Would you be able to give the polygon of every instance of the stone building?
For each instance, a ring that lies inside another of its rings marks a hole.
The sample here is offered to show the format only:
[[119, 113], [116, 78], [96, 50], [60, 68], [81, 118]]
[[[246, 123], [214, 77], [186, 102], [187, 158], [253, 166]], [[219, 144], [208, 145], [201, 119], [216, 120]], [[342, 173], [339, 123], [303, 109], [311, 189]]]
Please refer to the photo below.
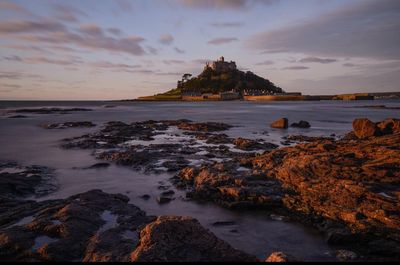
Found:
[[236, 64], [234, 61], [226, 62], [223, 56], [218, 59], [218, 60], [213, 62], [211, 65], [211, 67], [209, 63], [206, 64], [205, 69], [210, 68], [214, 70], [214, 71], [221, 72], [231, 70], [236, 70], [237, 68]]

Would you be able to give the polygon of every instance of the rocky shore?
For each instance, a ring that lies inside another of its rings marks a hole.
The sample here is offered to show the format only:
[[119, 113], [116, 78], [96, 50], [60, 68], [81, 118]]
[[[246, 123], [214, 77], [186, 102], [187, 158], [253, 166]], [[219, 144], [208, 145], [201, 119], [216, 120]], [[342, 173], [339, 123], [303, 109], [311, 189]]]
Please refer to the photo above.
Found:
[[[342, 137], [311, 137], [295, 135], [282, 138], [282, 145], [290, 145], [282, 148], [261, 139], [232, 138], [225, 133], [233, 126], [224, 123], [172, 120], [135, 122], [130, 124], [116, 121], [107, 123], [96, 132], [64, 140], [59, 144], [66, 149], [91, 149], [95, 157], [105, 161], [87, 168], [108, 167], [111, 162], [147, 173], [170, 172], [176, 174], [170, 179], [173, 184], [186, 192], [186, 197], [191, 200], [212, 202], [233, 210], [261, 210], [268, 215], [298, 222], [314, 227], [324, 234], [328, 243], [344, 248], [336, 252], [339, 261], [399, 261], [400, 254], [400, 120], [390, 119], [376, 123], [363, 118], [353, 121], [353, 131]], [[53, 170], [38, 166], [22, 166], [12, 162], [0, 163], [0, 261], [258, 261], [255, 257], [237, 250], [216, 237], [196, 220], [190, 217], [164, 216], [149, 216], [137, 207], [129, 203], [128, 197], [120, 194], [108, 194], [96, 189], [61, 200], [35, 201], [36, 197], [52, 192], [57, 189]], [[298, 261], [289, 253], [275, 252], [266, 261]], [[157, 199], [160, 204], [167, 203], [174, 199], [174, 192], [160, 186], [162, 193]], [[49, 128], [73, 128], [64, 124], [53, 124]], [[91, 122], [78, 125], [91, 127]], [[309, 128], [305, 121], [300, 127]]]
[[189, 197], [204, 200], [210, 200], [231, 208], [263, 208], [269, 211], [283, 214], [295, 220], [314, 226], [326, 234], [328, 243], [345, 245], [371, 259], [380, 260], [398, 260], [400, 251], [400, 125], [400, 120], [389, 119], [377, 124], [364, 119], [354, 121], [354, 131], [341, 140], [313, 138], [307, 143], [275, 150], [253, 157], [241, 160], [239, 165], [247, 167], [247, 171], [237, 173], [237, 166], [230, 163], [218, 163], [210, 167], [188, 167], [179, 172], [174, 179], [178, 186], [186, 188]]

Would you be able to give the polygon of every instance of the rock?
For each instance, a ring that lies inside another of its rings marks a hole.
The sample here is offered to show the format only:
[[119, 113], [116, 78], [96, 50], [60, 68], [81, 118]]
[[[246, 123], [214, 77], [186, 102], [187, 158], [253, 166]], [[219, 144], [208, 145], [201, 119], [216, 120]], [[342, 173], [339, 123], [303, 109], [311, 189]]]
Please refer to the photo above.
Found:
[[357, 260], [358, 256], [356, 253], [348, 250], [337, 250], [336, 253], [336, 258], [339, 259], [337, 260], [342, 262], [347, 261], [353, 261]]
[[286, 118], [281, 118], [281, 119], [274, 121], [271, 125], [272, 128], [285, 129], [289, 128], [288, 127], [288, 119]]
[[160, 196], [158, 197], [157, 198], [157, 202], [160, 204], [165, 204], [170, 202], [174, 199], [168, 196]]
[[211, 232], [203, 228], [197, 220], [189, 217], [180, 217], [164, 216], [149, 224], [140, 232], [140, 241], [139, 245], [130, 256], [132, 262], [225, 262], [258, 262], [256, 258], [233, 248], [223, 241], [214, 236]]
[[29, 109], [17, 109], [10, 112], [20, 113], [24, 113], [43, 114], [67, 114], [71, 112], [91, 111], [93, 111], [91, 109], [83, 108], [33, 108]]
[[309, 122], [301, 120], [301, 121], [297, 123], [293, 123], [290, 125], [291, 127], [300, 128], [310, 128], [311, 126]]
[[236, 224], [236, 222], [232, 221], [217, 221], [219, 222], [215, 222], [211, 225], [218, 227], [219, 226], [232, 226]]
[[22, 166], [16, 163], [9, 162], [7, 163], [0, 163], [0, 198], [20, 198], [30, 196], [39, 197], [51, 193], [57, 189], [57, 184], [53, 174], [53, 170], [46, 167], [38, 166]]
[[100, 169], [107, 168], [111, 165], [108, 163], [103, 162], [101, 163], [97, 163], [85, 169]]
[[242, 138], [239, 137], [234, 140], [234, 142], [233, 142], [236, 148], [247, 151], [262, 150], [271, 150], [277, 148], [278, 146], [274, 144], [270, 143], [265, 143], [255, 140], [248, 139]]
[[143, 195], [139, 197], [145, 200], [148, 200], [152, 197], [150, 195], [146, 194]]
[[353, 122], [353, 129], [355, 134], [359, 139], [363, 139], [368, 138], [374, 136], [378, 136], [379, 134], [379, 130], [376, 124], [369, 120], [370, 119], [363, 118], [361, 119], [355, 119]]
[[287, 254], [283, 252], [274, 252], [264, 261], [267, 262], [299, 262], [299, 260], [294, 257]]
[[82, 121], [84, 122], [71, 122], [61, 123], [47, 124], [41, 125], [42, 128], [49, 129], [58, 129], [77, 128], [86, 128], [95, 127], [96, 125], [91, 122], [87, 121]]
[[[400, 211], [398, 206], [400, 202], [400, 188], [399, 184], [400, 174], [400, 133], [362, 139], [343, 139], [335, 141], [324, 140], [278, 149], [253, 158], [253, 172], [258, 172], [268, 178], [277, 180], [281, 183], [285, 190], [282, 202], [289, 213], [301, 213], [300, 220], [313, 224], [327, 233], [332, 226], [338, 228], [330, 237], [331, 242], [344, 243], [350, 246], [361, 245], [370, 255], [372, 250], [379, 255], [389, 257], [393, 259], [400, 258]], [[328, 221], [334, 224], [328, 226], [320, 224]], [[371, 245], [380, 246], [379, 250], [371, 247]]]
[[156, 218], [148, 216], [136, 206], [128, 204], [129, 198], [123, 195], [115, 194], [107, 194], [97, 190], [87, 192], [72, 196], [67, 199], [35, 202], [20, 201], [17, 205], [8, 207], [7, 212], [0, 212], [0, 220], [8, 219], [8, 224], [3, 224], [0, 229], [0, 260], [5, 261], [111, 261], [128, 261], [131, 253], [138, 243], [140, 238], [125, 238], [127, 231], [140, 233], [141, 228]]
[[28, 116], [22, 115], [15, 115], [7, 117], [13, 119], [28, 118]]
[[168, 191], [163, 192], [162, 191], [161, 196], [172, 196], [176, 193], [172, 190], [170, 190]]
[[227, 124], [214, 122], [198, 123], [184, 122], [182, 122], [177, 125], [178, 129], [184, 130], [202, 132], [209, 132], [224, 131], [229, 129], [233, 126]]
[[205, 166], [198, 169], [190, 168], [185, 168], [174, 177], [174, 184], [180, 187], [186, 187], [191, 191], [186, 195], [192, 198], [200, 200], [213, 201], [225, 207], [233, 209], [273, 209], [281, 206], [281, 197], [283, 194], [280, 183], [276, 181], [262, 177], [255, 176], [246, 171], [238, 171], [239, 164], [235, 162], [227, 162], [223, 163], [217, 163], [211, 166]]
[[399, 133], [400, 131], [400, 121], [399, 119], [389, 118], [377, 124], [377, 126], [380, 130], [381, 134], [384, 135], [395, 133]]

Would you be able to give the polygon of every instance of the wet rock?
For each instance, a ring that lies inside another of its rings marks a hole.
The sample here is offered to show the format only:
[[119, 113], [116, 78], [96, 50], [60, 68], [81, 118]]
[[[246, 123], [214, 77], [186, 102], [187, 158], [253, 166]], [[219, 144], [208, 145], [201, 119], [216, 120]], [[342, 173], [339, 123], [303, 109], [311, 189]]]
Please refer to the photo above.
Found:
[[202, 200], [213, 201], [225, 207], [235, 209], [267, 208], [270, 209], [280, 207], [283, 193], [279, 182], [269, 179], [252, 175], [251, 172], [243, 171], [238, 171], [239, 165], [237, 162], [227, 162], [223, 163], [217, 163], [211, 166], [205, 166], [198, 169], [194, 168], [186, 168], [181, 171], [174, 177], [173, 181], [176, 186], [189, 189], [187, 196], [195, 199]]
[[267, 143], [255, 140], [240, 138], [236, 138], [233, 143], [236, 147], [236, 148], [247, 151], [262, 150], [269, 150], [276, 149], [278, 146], [274, 144], [270, 143]]
[[136, 262], [180, 262], [184, 261], [189, 262], [233, 262], [244, 261], [257, 262], [256, 258], [242, 252], [234, 249], [223, 241], [217, 238], [209, 231], [203, 228], [197, 220], [189, 217], [173, 217], [160, 217], [155, 221], [147, 225], [140, 233], [140, 244], [131, 255], [131, 261]]
[[281, 119], [274, 121], [271, 125], [272, 128], [285, 129], [289, 128], [288, 127], [288, 119], [286, 118], [281, 118]]
[[176, 193], [172, 190], [167, 190], [169, 191], [162, 192], [161, 195], [162, 196], [172, 196]]
[[11, 112], [19, 113], [23, 113], [42, 114], [67, 114], [71, 112], [75, 112], [92, 111], [91, 109], [83, 108], [33, 108], [29, 109], [17, 109]]
[[196, 123], [186, 122], [182, 122], [177, 125], [178, 129], [184, 130], [202, 132], [211, 132], [224, 131], [229, 129], [233, 126], [223, 123], [214, 122]]
[[28, 118], [28, 116], [22, 115], [15, 115], [7, 117], [13, 119]]
[[400, 132], [400, 119], [399, 119], [390, 118], [378, 123], [377, 122], [377, 126], [380, 130], [380, 133], [383, 135], [391, 134]]
[[87, 169], [102, 169], [107, 168], [111, 165], [109, 163], [101, 162], [102, 163], [97, 163], [91, 166], [86, 168]]
[[82, 121], [84, 122], [71, 122], [59, 123], [47, 124], [41, 125], [42, 128], [49, 129], [59, 129], [78, 128], [86, 128], [95, 127], [96, 125], [91, 122], [87, 121]]
[[283, 252], [273, 252], [266, 260], [265, 262], [299, 262], [299, 260], [294, 257], [287, 254]]
[[336, 258], [339, 259], [337, 260], [342, 262], [347, 261], [354, 261], [358, 259], [358, 255], [354, 252], [347, 250], [337, 250], [336, 253]]
[[145, 200], [148, 200], [152, 197], [150, 195], [146, 194], [143, 195], [139, 197]]
[[399, 207], [400, 181], [400, 133], [358, 140], [343, 140], [334, 141], [322, 140], [290, 147], [281, 148], [259, 156], [253, 159], [253, 170], [265, 174], [266, 177], [278, 180], [286, 191], [283, 200], [284, 206], [293, 213], [302, 213], [302, 220], [306, 219], [326, 232], [333, 226], [317, 225], [329, 221], [335, 224], [336, 228], [330, 237], [330, 242], [343, 243], [358, 246], [371, 254], [371, 245], [380, 246], [378, 250], [374, 248], [374, 252], [394, 259], [399, 258], [400, 248], [400, 212]]
[[160, 204], [165, 204], [170, 202], [174, 199], [168, 196], [160, 196], [158, 197], [157, 198], [157, 202]]
[[331, 141], [336, 140], [332, 137], [322, 137], [314, 136], [296, 135], [291, 135], [282, 137], [284, 139], [290, 144], [290, 143], [303, 142], [311, 142], [322, 141], [326, 140]]
[[52, 170], [48, 168], [34, 165], [32, 166], [22, 166], [12, 162], [4, 162], [0, 164], [0, 198], [15, 198], [31, 196], [39, 197], [51, 193], [57, 189], [57, 184]]
[[236, 225], [236, 222], [232, 221], [217, 221], [219, 222], [215, 222], [211, 225], [218, 227], [219, 226], [231, 226]]
[[374, 136], [378, 136], [379, 134], [379, 129], [376, 124], [369, 120], [369, 119], [364, 118], [362, 119], [355, 119], [353, 122], [353, 129], [355, 134], [359, 139], [363, 139]]
[[[138, 243], [138, 239], [124, 237], [125, 231], [140, 232], [140, 228], [154, 220], [154, 217], [148, 216], [138, 208], [128, 203], [129, 199], [125, 196], [116, 194], [107, 194], [96, 190], [72, 196], [64, 200], [59, 200], [35, 202], [20, 202], [24, 204], [30, 203], [24, 207], [18, 205], [10, 206], [7, 212], [0, 213], [0, 219], [3, 220], [6, 214], [9, 224], [3, 224], [0, 228], [0, 260], [5, 261], [128, 261], [130, 254]], [[17, 215], [33, 216], [31, 220], [22, 225], [14, 225], [18, 220]]]
[[296, 128], [310, 128], [311, 126], [309, 122], [301, 120], [301, 121], [297, 123], [293, 123], [289, 126]]

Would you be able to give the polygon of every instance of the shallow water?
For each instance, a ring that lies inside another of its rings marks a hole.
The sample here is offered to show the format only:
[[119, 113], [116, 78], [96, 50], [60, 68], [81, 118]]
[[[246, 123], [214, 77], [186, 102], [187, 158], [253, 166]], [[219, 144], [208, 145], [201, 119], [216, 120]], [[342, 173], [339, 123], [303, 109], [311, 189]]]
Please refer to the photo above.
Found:
[[[98, 130], [101, 125], [109, 121], [131, 122], [148, 120], [181, 119], [190, 119], [194, 121], [211, 121], [227, 123], [236, 126], [225, 133], [233, 137], [242, 137], [265, 140], [279, 145], [283, 136], [290, 134], [300, 134], [312, 136], [328, 136], [333, 133], [340, 136], [351, 130], [353, 118], [366, 117], [374, 121], [379, 121], [389, 117], [399, 117], [399, 110], [372, 109], [366, 108], [350, 108], [354, 106], [375, 105], [400, 106], [400, 101], [369, 101], [347, 102], [338, 101], [304, 102], [157, 102], [150, 103], [140, 102], [0, 102], [0, 108], [3, 112], [0, 117], [0, 161], [15, 161], [25, 165], [36, 164], [54, 168], [58, 183], [60, 187], [58, 191], [39, 200], [69, 197], [68, 196], [93, 189], [101, 189], [106, 192], [126, 194], [131, 202], [144, 210], [150, 215], [181, 215], [194, 217], [218, 236], [237, 248], [258, 256], [263, 259], [273, 251], [283, 251], [310, 261], [333, 259], [329, 252], [334, 249], [327, 245], [321, 235], [314, 230], [298, 224], [282, 221], [279, 217], [271, 218], [262, 212], [246, 212], [230, 211], [210, 203], [198, 203], [186, 200], [183, 192], [175, 189], [169, 182], [170, 174], [143, 174], [124, 167], [112, 165], [108, 168], [94, 169], [84, 169], [98, 162], [92, 155], [92, 150], [64, 150], [59, 147], [59, 141], [65, 138], [78, 136]], [[19, 119], [9, 119], [4, 111], [8, 109], [27, 107], [76, 107], [93, 108], [93, 112], [81, 112], [66, 114], [25, 114], [29, 118]], [[46, 130], [37, 126], [49, 122], [91, 121], [99, 125], [95, 128], [56, 130]], [[313, 126], [309, 129], [297, 129], [279, 130], [270, 128], [269, 124], [280, 117], [287, 117], [290, 123], [306, 119]], [[160, 205], [155, 201], [161, 192], [159, 185], [170, 186], [175, 192], [175, 200], [167, 204]], [[213, 226], [212, 223], [234, 221], [233, 225]], [[139, 197], [145, 194], [152, 196], [148, 201]], [[114, 108], [103, 108], [105, 104], [118, 106]], [[158, 139], [163, 142], [169, 139]]]

